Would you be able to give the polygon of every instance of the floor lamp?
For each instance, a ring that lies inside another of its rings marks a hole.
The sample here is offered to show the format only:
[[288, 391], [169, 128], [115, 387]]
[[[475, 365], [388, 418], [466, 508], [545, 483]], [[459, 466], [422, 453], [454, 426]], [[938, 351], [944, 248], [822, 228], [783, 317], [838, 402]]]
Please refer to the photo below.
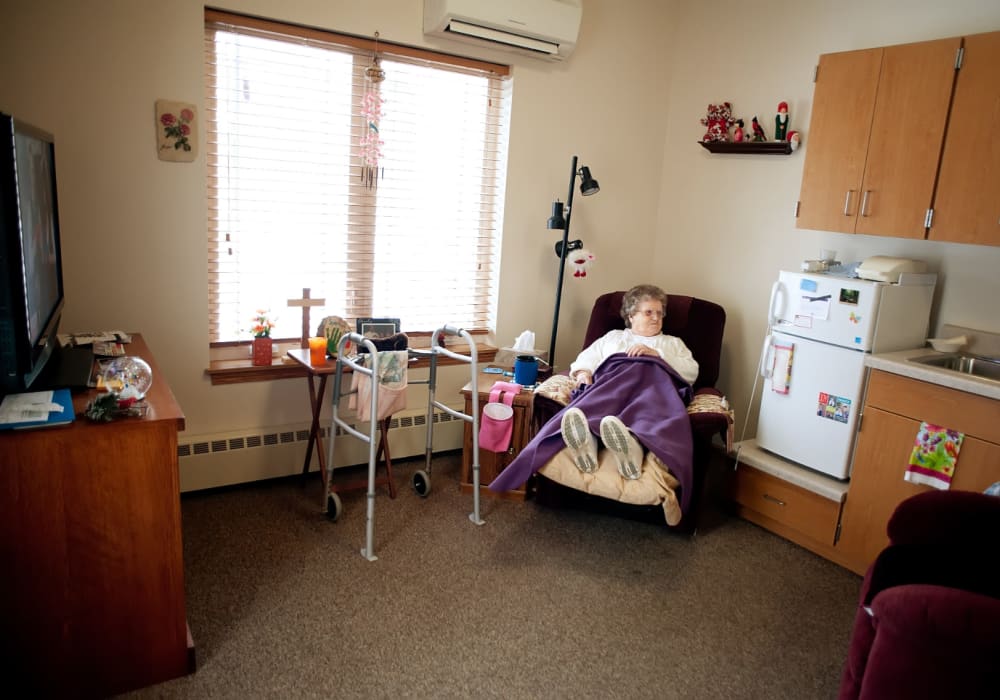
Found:
[[587, 196], [597, 193], [600, 189], [597, 181], [592, 178], [589, 168], [585, 166], [578, 169], [578, 158], [575, 154], [572, 159], [571, 173], [565, 210], [562, 202], [557, 201], [552, 203], [552, 213], [547, 223], [547, 229], [562, 229], [562, 239], [555, 244], [555, 250], [560, 259], [554, 312], [548, 361], [551, 367], [555, 368], [555, 351], [563, 282], [566, 260], [570, 252], [582, 248], [583, 244], [580, 239], [568, 241], [573, 202], [575, 180], [577, 176], [581, 177], [580, 190], [582, 195]]

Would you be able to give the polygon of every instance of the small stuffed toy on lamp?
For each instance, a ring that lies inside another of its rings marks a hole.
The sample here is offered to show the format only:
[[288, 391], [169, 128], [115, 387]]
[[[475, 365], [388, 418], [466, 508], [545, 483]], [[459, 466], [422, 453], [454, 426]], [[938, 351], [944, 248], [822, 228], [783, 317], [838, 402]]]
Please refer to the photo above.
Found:
[[582, 248], [571, 252], [566, 260], [566, 264], [573, 272], [573, 276], [580, 278], [585, 277], [595, 258], [592, 252]]

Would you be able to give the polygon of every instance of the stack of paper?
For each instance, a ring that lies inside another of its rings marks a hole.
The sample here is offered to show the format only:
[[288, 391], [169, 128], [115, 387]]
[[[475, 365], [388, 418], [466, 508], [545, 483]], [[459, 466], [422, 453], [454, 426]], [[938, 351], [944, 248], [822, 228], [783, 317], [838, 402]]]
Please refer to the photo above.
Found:
[[42, 391], [7, 395], [0, 404], [0, 430], [54, 426], [68, 424], [75, 419], [71, 395], [69, 389], [59, 389], [51, 391]]

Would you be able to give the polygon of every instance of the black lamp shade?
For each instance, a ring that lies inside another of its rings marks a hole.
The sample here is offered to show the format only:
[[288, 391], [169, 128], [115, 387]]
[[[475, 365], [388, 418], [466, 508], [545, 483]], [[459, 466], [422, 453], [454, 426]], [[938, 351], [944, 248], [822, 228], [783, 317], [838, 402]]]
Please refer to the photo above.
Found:
[[580, 190], [582, 195], [587, 196], [597, 193], [600, 189], [598, 182], [592, 178], [589, 167], [583, 166], [580, 170], [581, 183], [580, 184]]
[[558, 229], [560, 230], [565, 228], [564, 210], [564, 206], [562, 202], [558, 200], [552, 203], [552, 213], [547, 222], [547, 229]]

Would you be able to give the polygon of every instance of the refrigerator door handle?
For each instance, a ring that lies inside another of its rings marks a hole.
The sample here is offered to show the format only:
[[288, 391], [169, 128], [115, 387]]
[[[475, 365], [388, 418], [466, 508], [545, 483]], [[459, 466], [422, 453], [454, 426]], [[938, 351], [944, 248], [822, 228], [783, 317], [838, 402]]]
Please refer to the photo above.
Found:
[[779, 279], [772, 286], [769, 303], [768, 312], [768, 333], [778, 323], [779, 317], [778, 308], [779, 310], [779, 298], [783, 307], [786, 296], [784, 286]]
[[759, 371], [760, 375], [765, 378], [770, 378], [773, 373], [773, 365], [774, 361], [773, 357], [774, 339], [772, 333], [767, 333], [762, 347]]

